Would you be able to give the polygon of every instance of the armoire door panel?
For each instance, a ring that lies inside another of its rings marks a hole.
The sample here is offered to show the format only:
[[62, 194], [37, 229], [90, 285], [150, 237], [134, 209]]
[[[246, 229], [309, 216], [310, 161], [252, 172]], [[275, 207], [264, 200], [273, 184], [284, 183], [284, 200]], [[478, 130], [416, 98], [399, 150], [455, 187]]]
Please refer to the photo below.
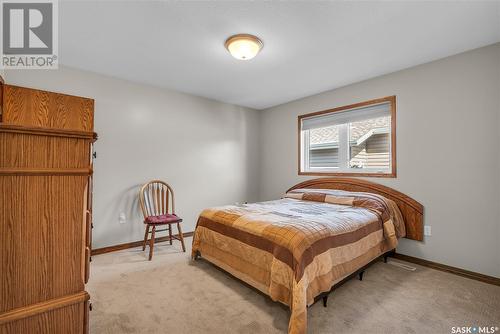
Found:
[[83, 223], [84, 188], [87, 180], [87, 176], [0, 176], [0, 187], [5, 195], [0, 198], [0, 244], [2, 248], [0, 255], [1, 270], [0, 275], [0, 313], [16, 308], [54, 298], [83, 291], [84, 285], [81, 275], [82, 250], [84, 245]]

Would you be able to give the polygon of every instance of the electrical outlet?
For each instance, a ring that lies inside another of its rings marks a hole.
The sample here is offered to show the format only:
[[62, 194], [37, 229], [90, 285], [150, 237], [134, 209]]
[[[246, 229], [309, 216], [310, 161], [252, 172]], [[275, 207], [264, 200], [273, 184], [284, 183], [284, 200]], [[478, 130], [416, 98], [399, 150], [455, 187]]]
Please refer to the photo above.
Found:
[[122, 213], [119, 214], [118, 220], [120, 224], [122, 224], [126, 223], [126, 214], [122, 212]]
[[425, 225], [424, 228], [424, 235], [426, 236], [430, 236], [432, 235], [431, 230], [431, 226], [429, 225]]

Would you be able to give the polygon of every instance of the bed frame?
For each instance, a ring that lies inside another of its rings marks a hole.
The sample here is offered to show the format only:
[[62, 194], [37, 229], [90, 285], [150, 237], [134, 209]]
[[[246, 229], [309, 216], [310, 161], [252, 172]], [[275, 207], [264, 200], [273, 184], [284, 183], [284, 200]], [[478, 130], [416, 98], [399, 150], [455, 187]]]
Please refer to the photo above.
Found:
[[304, 188], [317, 189], [333, 189], [357, 192], [366, 192], [378, 194], [394, 201], [398, 206], [401, 212], [405, 222], [406, 232], [406, 238], [419, 241], [423, 241], [423, 207], [419, 202], [400, 192], [389, 187], [364, 180], [351, 178], [316, 178], [297, 184], [286, 191]]
[[338, 288], [357, 275], [360, 281], [364, 280], [363, 279], [364, 273], [366, 269], [383, 258], [384, 263], [387, 263], [388, 257], [393, 255], [395, 253], [395, 249], [383, 254], [364, 266], [360, 268], [343, 279], [331, 287], [330, 291], [324, 292], [320, 294], [314, 298], [314, 304], [322, 298], [324, 308], [327, 307], [327, 303], [329, 295]]
[[[406, 238], [421, 241], [423, 240], [423, 206], [412, 198], [398, 191], [386, 186], [363, 180], [351, 178], [316, 178], [297, 184], [286, 191], [308, 188], [311, 189], [328, 189], [343, 190], [357, 192], [367, 192], [381, 195], [394, 201], [398, 206], [405, 222], [406, 232]], [[366, 268], [379, 261], [379, 257], [356, 271], [334, 285], [330, 291], [322, 293], [315, 298], [315, 303], [321, 299], [325, 308], [327, 304], [329, 294], [343, 284], [357, 275], [360, 281], [362, 280]], [[396, 251], [392, 250], [380, 256], [387, 262], [388, 257]]]

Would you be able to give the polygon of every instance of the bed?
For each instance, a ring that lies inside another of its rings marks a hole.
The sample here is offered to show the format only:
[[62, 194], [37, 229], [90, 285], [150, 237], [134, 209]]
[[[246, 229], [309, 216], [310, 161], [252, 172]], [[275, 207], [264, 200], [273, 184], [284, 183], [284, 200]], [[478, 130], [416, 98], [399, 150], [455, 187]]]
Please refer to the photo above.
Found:
[[329, 291], [337, 284], [382, 255], [395, 249], [399, 238], [404, 237], [416, 240], [423, 240], [423, 207], [415, 200], [391, 188], [367, 181], [348, 178], [321, 178], [303, 182], [290, 188], [281, 199], [264, 202], [206, 209], [200, 214], [193, 239], [192, 256], [195, 260], [200, 256], [269, 296], [274, 300], [287, 305], [291, 311], [288, 333], [303, 334], [307, 332], [307, 309], [317, 297]]

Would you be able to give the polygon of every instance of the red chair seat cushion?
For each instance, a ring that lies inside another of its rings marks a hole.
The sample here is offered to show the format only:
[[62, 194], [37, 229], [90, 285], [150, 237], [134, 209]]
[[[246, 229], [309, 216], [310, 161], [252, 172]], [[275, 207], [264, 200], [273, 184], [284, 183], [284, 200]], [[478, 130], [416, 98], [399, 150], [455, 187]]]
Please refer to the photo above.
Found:
[[167, 224], [180, 222], [183, 220], [174, 214], [165, 214], [163, 215], [153, 216], [149, 216], [145, 218], [145, 223], [152, 224]]

